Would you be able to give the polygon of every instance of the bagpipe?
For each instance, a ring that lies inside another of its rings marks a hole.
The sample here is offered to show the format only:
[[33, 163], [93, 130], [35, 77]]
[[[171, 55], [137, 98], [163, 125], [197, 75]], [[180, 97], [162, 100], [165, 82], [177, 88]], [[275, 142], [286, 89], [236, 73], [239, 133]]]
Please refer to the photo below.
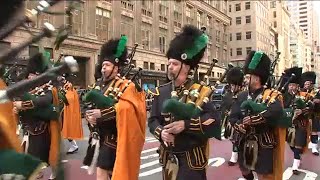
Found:
[[[284, 72], [282, 75], [280, 79], [276, 84], [274, 76], [273, 74], [279, 58], [280, 52], [277, 52], [277, 56], [276, 56], [274, 61], [271, 63], [270, 70], [270, 75], [266, 83], [263, 87], [263, 92], [254, 99], [253, 100], [249, 94], [250, 93], [248, 90], [248, 99], [244, 101], [241, 105], [241, 111], [243, 116], [249, 116], [256, 115], [266, 110], [273, 103], [277, 100], [283, 101], [282, 93], [283, 93], [285, 89], [293, 78], [295, 78], [295, 74], [291, 74], [291, 76], [287, 79], [284, 78]], [[276, 125], [282, 127], [289, 127], [291, 126], [292, 112], [292, 108], [287, 108], [283, 110], [283, 115], [276, 119], [271, 122], [267, 122], [271, 125]]]
[[181, 97], [179, 97], [178, 93], [175, 89], [175, 82], [173, 78], [172, 83], [172, 87], [171, 98], [166, 100], [163, 104], [162, 110], [162, 114], [165, 118], [166, 122], [170, 120], [170, 116], [172, 116], [174, 120], [188, 120], [195, 117], [199, 117], [202, 111], [204, 106], [209, 102], [212, 94], [215, 90], [217, 85], [219, 85], [224, 79], [231, 66], [228, 67], [228, 68], [216, 83], [212, 86], [208, 83], [213, 67], [215, 67], [218, 60], [214, 59], [202, 80], [198, 83], [194, 83], [185, 88], [188, 88], [184, 90], [183, 89], [183, 93]]

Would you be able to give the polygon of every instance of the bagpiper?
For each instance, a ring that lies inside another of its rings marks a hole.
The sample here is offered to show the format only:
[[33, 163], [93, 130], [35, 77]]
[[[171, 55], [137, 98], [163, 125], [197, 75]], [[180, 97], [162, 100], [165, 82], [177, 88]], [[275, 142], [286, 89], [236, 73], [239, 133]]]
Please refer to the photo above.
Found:
[[[15, 101], [14, 104], [15, 111], [19, 114], [21, 123], [23, 127], [24, 133], [22, 145], [23, 145], [24, 152], [32, 155], [40, 159], [44, 162], [50, 165], [53, 171], [50, 179], [55, 179], [55, 168], [57, 167], [60, 149], [60, 123], [58, 120], [57, 110], [59, 101], [58, 98], [58, 93], [52, 86], [51, 82], [49, 82], [28, 92], [27, 92], [21, 97], [21, 101]], [[27, 68], [27, 78], [31, 79], [46, 71], [49, 67], [50, 61], [43, 57], [42, 53], [38, 53], [30, 59]]]
[[225, 126], [224, 137], [226, 138], [230, 138], [231, 141], [233, 145], [232, 146], [232, 151], [230, 159], [228, 162], [228, 166], [233, 166], [237, 163], [238, 159], [238, 151], [237, 147], [234, 143], [234, 138], [237, 136], [236, 133], [232, 127], [231, 123], [228, 120], [229, 117], [232, 104], [237, 98], [237, 94], [241, 92], [243, 85], [244, 75], [242, 69], [239, 67], [235, 67], [230, 69], [228, 73], [226, 78], [228, 83], [230, 87], [230, 91], [225, 95], [223, 101], [231, 101], [231, 103], [224, 114], [224, 121], [223, 126]]
[[251, 51], [247, 56], [244, 67], [245, 78], [249, 80], [248, 86], [248, 90], [241, 92], [232, 107], [229, 119], [234, 128], [239, 134], [235, 142], [239, 151], [238, 163], [243, 177], [248, 180], [254, 180], [253, 170], [257, 173], [259, 179], [269, 179], [278, 180], [282, 179], [283, 167], [283, 162], [285, 139], [285, 129], [278, 129], [278, 124], [281, 123], [281, 118], [283, 115], [283, 108], [280, 93], [264, 86], [269, 81], [271, 60], [265, 53], [260, 51]]
[[[148, 122], [150, 132], [158, 139], [161, 144], [158, 151], [160, 156], [159, 161], [163, 168], [162, 174], [164, 180], [179, 180], [192, 179], [203, 180], [207, 179], [206, 174], [206, 167], [208, 162], [209, 154], [208, 156], [209, 138], [216, 136], [219, 140], [221, 135], [220, 120], [220, 116], [218, 112], [213, 110], [213, 105], [207, 101], [211, 91], [207, 86], [197, 84], [193, 83], [188, 77], [190, 71], [194, 69], [203, 57], [208, 43], [208, 38], [205, 34], [195, 27], [191, 25], [187, 25], [183, 27], [182, 32], [175, 37], [171, 42], [166, 55], [168, 59], [168, 76], [171, 82], [160, 86], [153, 90], [154, 99], [152, 103], [151, 112]], [[195, 113], [194, 110], [195, 105], [199, 108], [201, 113]]]
[[[302, 76], [302, 80], [301, 85], [302, 91], [306, 93], [308, 100], [318, 107], [319, 103], [319, 91], [314, 90], [314, 85], [316, 81], [316, 73], [312, 71], [307, 71], [309, 72], [304, 72]], [[317, 109], [315, 108], [311, 108], [315, 110], [310, 111], [309, 116], [312, 122], [312, 127], [309, 145], [308, 146], [311, 150], [314, 155], [319, 156], [318, 145], [318, 134], [320, 131], [320, 122], [319, 113]]]
[[[103, 179], [124, 180], [138, 180], [140, 163], [140, 157], [145, 139], [146, 113], [145, 100], [145, 93], [137, 90], [136, 86], [130, 81], [121, 76], [121, 70], [126, 66], [127, 60], [127, 37], [123, 35], [119, 38], [110, 40], [104, 44], [101, 48], [97, 69], [101, 71], [102, 78], [95, 85], [84, 97], [85, 101], [90, 101], [94, 106], [85, 113], [86, 118], [93, 130], [91, 136], [94, 136], [91, 141], [94, 146], [99, 148], [97, 160], [95, 159], [96, 153], [94, 151], [90, 167], [96, 163], [97, 167], [97, 179]], [[98, 138], [99, 142], [95, 142]]]

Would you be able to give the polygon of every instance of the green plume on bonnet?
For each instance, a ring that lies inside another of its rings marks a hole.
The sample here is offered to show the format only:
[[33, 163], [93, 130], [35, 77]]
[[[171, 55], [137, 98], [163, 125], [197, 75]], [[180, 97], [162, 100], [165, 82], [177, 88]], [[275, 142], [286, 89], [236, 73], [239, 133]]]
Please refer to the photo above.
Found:
[[122, 36], [121, 37], [118, 44], [116, 52], [114, 56], [117, 58], [119, 58], [123, 53], [125, 49], [127, 42], [128, 41], [127, 36], [124, 35]]
[[252, 58], [252, 59], [248, 67], [248, 68], [252, 70], [256, 69], [256, 68], [260, 62], [263, 54], [265, 54], [261, 51], [256, 51], [253, 57]]
[[186, 50], [185, 52], [187, 56], [187, 60], [189, 60], [193, 59], [193, 57], [197, 55], [201, 50], [207, 46], [208, 42], [208, 36], [205, 34], [203, 34], [201, 35], [195, 39], [194, 44], [192, 47], [192, 48]]

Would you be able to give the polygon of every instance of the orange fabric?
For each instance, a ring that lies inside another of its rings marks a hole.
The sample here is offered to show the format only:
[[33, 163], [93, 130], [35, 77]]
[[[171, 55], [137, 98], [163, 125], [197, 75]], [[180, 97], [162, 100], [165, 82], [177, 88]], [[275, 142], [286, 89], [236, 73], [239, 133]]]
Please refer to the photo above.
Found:
[[[16, 150], [18, 152], [22, 152], [22, 147], [21, 149], [20, 143], [21, 143], [16, 134], [17, 120], [17, 116], [14, 114], [13, 109], [13, 104], [12, 102], [8, 102], [6, 103], [0, 104], [0, 149], [4, 149], [7, 148]], [[0, 80], [0, 89], [6, 89], [7, 86], [6, 86], [5, 82], [1, 79]]]
[[82, 121], [81, 117], [80, 108], [79, 97], [77, 91], [72, 87], [67, 90], [66, 95], [67, 100], [69, 104], [68, 106], [64, 105], [63, 125], [62, 134], [63, 138], [77, 140], [83, 139], [83, 134]]
[[[137, 92], [135, 86], [131, 83], [119, 100], [115, 107], [116, 111], [116, 115], [117, 131], [118, 134], [117, 141], [116, 158], [112, 176], [112, 180], [138, 180], [139, 173], [140, 167], [140, 158], [143, 147], [145, 141], [146, 119], [146, 113], [145, 96], [144, 92]], [[124, 84], [122, 84], [120, 89], [123, 89]]]
[[[284, 170], [284, 156], [285, 152], [286, 136], [286, 128], [284, 128], [276, 127], [274, 130], [275, 137], [276, 139], [277, 145], [273, 150], [273, 173], [269, 175], [265, 175], [263, 178], [263, 179], [277, 180], [282, 180], [282, 178]], [[263, 95], [263, 99], [266, 99], [269, 95], [270, 97], [269, 103], [270, 102], [272, 102], [276, 98], [281, 102], [282, 108], [283, 106], [283, 99], [282, 95], [278, 95], [279, 92], [275, 91], [271, 93], [272, 90], [268, 89], [266, 89]]]
[[[18, 120], [18, 118], [16, 114], [14, 114], [13, 109], [13, 101], [12, 103], [11, 101], [6, 103], [0, 104], [0, 113], [5, 117], [7, 117], [6, 123], [7, 123], [9, 129], [15, 133], [16, 131]], [[6, 89], [7, 86], [6, 86], [5, 82], [1, 79], [0, 80], [0, 89]]]
[[[59, 121], [54, 119], [50, 121], [50, 131], [51, 141], [49, 155], [49, 162], [50, 166], [54, 168], [58, 165], [60, 150], [60, 143], [61, 137], [60, 132], [61, 126], [60, 128], [60, 123]], [[52, 91], [53, 98], [53, 102], [54, 106], [58, 107], [59, 102], [58, 95], [58, 90], [55, 88], [53, 88]]]

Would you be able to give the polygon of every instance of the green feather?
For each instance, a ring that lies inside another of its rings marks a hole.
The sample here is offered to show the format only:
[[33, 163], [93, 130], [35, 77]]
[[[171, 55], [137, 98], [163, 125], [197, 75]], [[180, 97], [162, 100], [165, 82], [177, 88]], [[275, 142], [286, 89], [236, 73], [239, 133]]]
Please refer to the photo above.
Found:
[[127, 40], [127, 36], [121, 36], [121, 37], [118, 44], [116, 52], [114, 56], [117, 58], [119, 58], [123, 53], [125, 49], [127, 42], [128, 38]]
[[248, 67], [248, 68], [252, 70], [256, 69], [256, 68], [260, 62], [261, 60], [261, 56], [262, 58], [263, 52], [261, 51], [256, 51]]
[[195, 106], [191, 104], [187, 104], [180, 102], [176, 99], [167, 99], [163, 104], [162, 108], [162, 112], [165, 113], [171, 113], [175, 119], [182, 120], [188, 120], [193, 117], [194, 111]]
[[202, 35], [196, 38], [194, 42], [194, 46], [193, 44], [192, 48], [186, 50], [185, 52], [187, 55], [187, 60], [189, 60], [193, 59], [193, 57], [197, 55], [201, 50], [207, 46], [208, 42], [208, 36], [204, 34], [202, 34]]
[[97, 107], [98, 108], [105, 108], [113, 106], [115, 102], [112, 98], [104, 96], [99, 90], [95, 89], [94, 89], [85, 94], [83, 101], [84, 100], [86, 102], [90, 102], [95, 104]]

